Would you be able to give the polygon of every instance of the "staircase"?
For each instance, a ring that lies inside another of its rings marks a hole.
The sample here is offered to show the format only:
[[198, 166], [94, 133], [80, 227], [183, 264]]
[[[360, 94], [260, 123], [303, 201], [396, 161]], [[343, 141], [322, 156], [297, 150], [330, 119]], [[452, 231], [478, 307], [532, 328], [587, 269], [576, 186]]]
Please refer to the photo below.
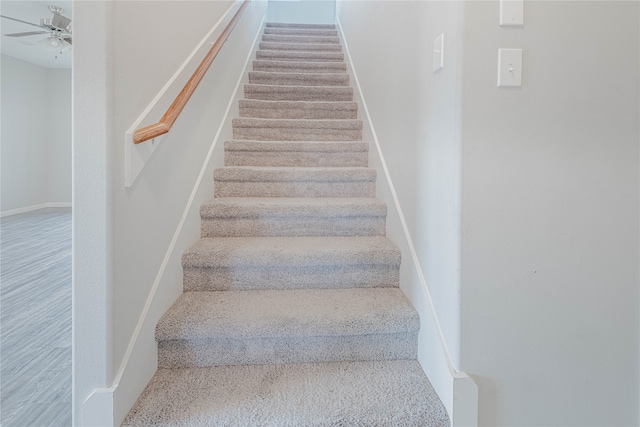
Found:
[[184, 293], [157, 324], [158, 370], [124, 422], [124, 426], [449, 426], [447, 413], [416, 360], [419, 318], [399, 288], [400, 250], [385, 237], [386, 205], [375, 197], [376, 172], [368, 167], [368, 144], [362, 141], [362, 128], [337, 33], [333, 25], [267, 24], [239, 107], [240, 117], [233, 120], [233, 140], [225, 143], [225, 167], [214, 170], [215, 197], [201, 207], [202, 239], [183, 254]]

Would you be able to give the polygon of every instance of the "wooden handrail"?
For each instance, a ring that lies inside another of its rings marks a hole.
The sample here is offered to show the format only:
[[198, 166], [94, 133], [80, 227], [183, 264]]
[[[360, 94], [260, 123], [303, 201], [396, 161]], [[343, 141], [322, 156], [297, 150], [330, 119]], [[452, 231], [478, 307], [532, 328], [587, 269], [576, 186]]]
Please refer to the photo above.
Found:
[[197, 87], [233, 29], [251, 0], [244, 0], [241, 6], [220, 35], [198, 67], [170, 106], [162, 117], [159, 122], [136, 130], [133, 135], [133, 143], [137, 144], [167, 133], [171, 128]]

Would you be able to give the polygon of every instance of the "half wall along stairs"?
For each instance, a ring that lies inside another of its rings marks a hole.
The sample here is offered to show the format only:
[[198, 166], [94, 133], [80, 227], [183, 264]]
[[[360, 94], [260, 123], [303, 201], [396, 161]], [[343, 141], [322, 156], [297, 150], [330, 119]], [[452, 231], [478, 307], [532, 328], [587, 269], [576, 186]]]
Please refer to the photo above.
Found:
[[449, 417], [417, 361], [418, 314], [399, 289], [400, 250], [385, 237], [386, 205], [375, 197], [376, 172], [368, 167], [368, 143], [362, 141], [362, 122], [356, 119], [357, 109], [337, 33], [333, 25], [267, 24], [239, 108], [240, 117], [233, 120], [233, 140], [225, 143], [225, 167], [214, 170], [214, 198], [201, 207], [202, 239], [183, 254], [184, 293], [157, 324], [158, 370], [123, 423], [128, 426], [449, 426]]

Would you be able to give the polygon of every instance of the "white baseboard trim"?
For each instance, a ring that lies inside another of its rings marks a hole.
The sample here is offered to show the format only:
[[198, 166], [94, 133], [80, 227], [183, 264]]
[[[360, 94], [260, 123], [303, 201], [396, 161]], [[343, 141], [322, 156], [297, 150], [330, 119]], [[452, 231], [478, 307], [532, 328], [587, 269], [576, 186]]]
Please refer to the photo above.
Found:
[[377, 157], [380, 163], [393, 204], [399, 218], [403, 232], [403, 237], [411, 255], [411, 261], [414, 267], [416, 275], [429, 308], [430, 317], [434, 324], [443, 359], [446, 363], [450, 380], [451, 399], [452, 405], [448, 410], [451, 418], [452, 426], [477, 426], [477, 385], [466, 373], [456, 370], [451, 358], [430, 292], [419, 261], [405, 218], [376, 133], [357, 74], [340, 20], [336, 16], [336, 23], [344, 48], [345, 53], [353, 78], [357, 94], [361, 102], [366, 120], [366, 124], [371, 132], [376, 150]]
[[72, 202], [51, 202], [35, 205], [14, 209], [0, 212], [0, 217], [4, 217], [19, 214], [37, 210], [47, 208], [63, 208], [72, 207]]
[[114, 426], [113, 406], [113, 389], [95, 389], [82, 405], [82, 419], [79, 423], [76, 419], [72, 425], [80, 425], [84, 427], [107, 427]]

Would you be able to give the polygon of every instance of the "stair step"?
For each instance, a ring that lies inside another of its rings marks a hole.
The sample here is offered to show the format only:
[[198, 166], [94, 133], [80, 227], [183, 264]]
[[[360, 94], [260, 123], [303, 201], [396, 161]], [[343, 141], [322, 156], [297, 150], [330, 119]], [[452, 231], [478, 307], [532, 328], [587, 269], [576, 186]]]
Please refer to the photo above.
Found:
[[443, 405], [417, 361], [387, 361], [225, 366], [218, 367], [158, 370], [121, 426], [193, 425], [261, 427], [266, 426], [370, 426], [443, 427], [451, 425]]
[[161, 318], [156, 328], [159, 355], [158, 366], [162, 368], [198, 367], [235, 364], [304, 363], [367, 360], [392, 360], [417, 358], [418, 314], [398, 288], [371, 288], [366, 289], [316, 289], [204, 292], [185, 292]]
[[349, 76], [345, 73], [308, 73], [278, 72], [252, 71], [248, 73], [249, 77], [249, 82], [252, 84], [277, 85], [302, 86], [347, 86], [349, 83]]
[[362, 120], [332, 120], [284, 119], [240, 118], [232, 119], [233, 127], [233, 138], [237, 140], [293, 141], [362, 141]]
[[280, 72], [313, 73], [334, 73], [347, 72], [346, 63], [342, 62], [310, 62], [288, 61], [279, 61], [255, 60], [253, 63], [253, 70], [257, 71]]
[[266, 42], [259, 42], [259, 49], [271, 51], [297, 51], [310, 52], [321, 51], [326, 52], [341, 52], [342, 48], [340, 44], [336, 44], [322, 43], [318, 44], [302, 43], [288, 43]]
[[270, 28], [265, 28], [264, 33], [265, 34], [290, 35], [294, 36], [298, 35], [303, 36], [326, 36], [337, 37], [338, 35], [337, 30], [333, 29], [319, 29], [297, 28], [277, 28], [274, 27]]
[[239, 101], [239, 115], [242, 117], [284, 119], [339, 119], [341, 120], [357, 118], [357, 103], [346, 101], [285, 101], [251, 100], [244, 99]]
[[203, 204], [200, 209], [202, 237], [238, 237], [249, 236], [253, 237], [274, 236], [381, 236], [385, 235], [386, 204], [374, 198], [215, 198]]
[[344, 62], [344, 54], [341, 52], [333, 52], [317, 51], [313, 52], [305, 51], [289, 51], [267, 50], [258, 50], [256, 53], [256, 59], [259, 60], [295, 61], [312, 62]]
[[293, 167], [366, 167], [368, 163], [368, 143], [360, 141], [264, 141], [235, 140], [225, 142], [225, 166], [265, 166], [282, 167], [286, 166]]
[[313, 36], [293, 35], [271, 34], [264, 34], [262, 38], [262, 42], [290, 43], [309, 43], [314, 44], [325, 43], [338, 44], [341, 42], [337, 36]]
[[244, 89], [245, 99], [251, 99], [279, 101], [353, 101], [353, 88], [349, 86], [294, 86], [272, 85], [245, 84]]
[[400, 251], [388, 238], [381, 236], [312, 237], [236, 237], [202, 238], [184, 253], [182, 258], [185, 291], [213, 291], [265, 289], [357, 288], [398, 287], [399, 282]]
[[335, 29], [335, 24], [312, 24], [290, 23], [285, 23], [269, 22], [265, 24], [267, 28], [285, 28], [308, 29]]
[[214, 197], [375, 197], [376, 170], [366, 168], [310, 167], [225, 167], [214, 170]]

